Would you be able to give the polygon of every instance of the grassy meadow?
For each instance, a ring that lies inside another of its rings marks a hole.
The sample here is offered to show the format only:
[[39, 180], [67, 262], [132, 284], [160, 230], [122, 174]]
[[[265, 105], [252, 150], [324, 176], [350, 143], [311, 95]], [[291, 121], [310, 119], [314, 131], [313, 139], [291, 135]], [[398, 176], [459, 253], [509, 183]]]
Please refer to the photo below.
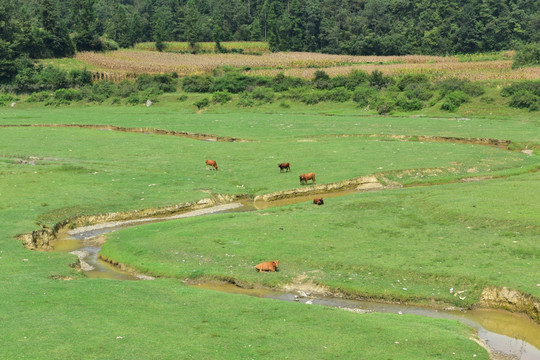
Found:
[[[467, 307], [477, 302], [484, 286], [506, 286], [540, 299], [538, 256], [540, 191], [538, 149], [540, 142], [539, 120], [535, 113], [474, 99], [450, 115], [433, 107], [386, 117], [363, 111], [351, 102], [340, 104], [325, 102], [309, 106], [291, 100], [285, 108], [276, 102], [243, 109], [231, 102], [197, 111], [193, 103], [206, 95], [191, 94], [181, 103], [178, 93], [162, 95], [151, 107], [80, 104], [52, 107], [22, 102], [13, 107], [0, 107], [0, 345], [0, 358], [82, 358], [157, 359], [202, 358], [244, 359], [268, 357], [333, 359], [337, 358], [402, 359], [489, 359], [489, 354], [471, 339], [472, 329], [454, 321], [385, 314], [357, 314], [338, 310], [189, 288], [182, 279], [224, 279], [245, 284], [278, 287], [305, 280], [351, 296], [420, 303], [432, 302]], [[256, 196], [300, 187], [298, 174], [315, 171], [320, 185], [372, 174], [404, 188], [330, 198], [320, 208], [308, 202], [243, 213], [229, 213], [146, 225], [111, 233], [102, 254], [159, 278], [153, 281], [120, 281], [88, 278], [71, 267], [77, 257], [68, 253], [28, 251], [14, 237], [74, 216], [153, 208], [200, 200], [219, 194]], [[240, 142], [214, 142], [148, 133], [131, 133], [74, 127], [26, 126], [27, 125], [106, 125], [173, 130], [233, 137], [247, 140]], [[517, 149], [536, 149], [532, 155], [488, 146], [447, 142], [415, 141], [415, 136], [506, 139]], [[279, 273], [259, 274], [252, 269], [256, 262], [280, 259]], [[219, 171], [205, 170], [204, 159], [218, 160]], [[292, 172], [280, 174], [277, 163], [290, 161]], [[449, 293], [449, 287], [461, 292], [462, 299]], [[399, 135], [411, 136], [411, 142], [393, 138]]]

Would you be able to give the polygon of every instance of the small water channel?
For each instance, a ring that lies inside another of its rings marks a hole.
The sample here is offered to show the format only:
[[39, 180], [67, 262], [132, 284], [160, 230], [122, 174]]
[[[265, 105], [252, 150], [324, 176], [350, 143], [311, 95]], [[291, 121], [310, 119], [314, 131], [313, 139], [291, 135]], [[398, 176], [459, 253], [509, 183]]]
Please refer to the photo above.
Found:
[[[274, 291], [266, 289], [246, 289], [227, 283], [206, 283], [192, 286], [230, 293], [242, 294], [285, 301], [291, 301], [313, 305], [336, 307], [359, 313], [374, 312], [415, 315], [457, 320], [475, 329], [480, 337], [495, 352], [511, 358], [526, 360], [540, 360], [540, 326], [524, 316], [504, 311], [494, 310], [472, 310], [468, 311], [452, 310], [440, 310], [424, 307], [353, 300], [331, 297], [322, 297], [299, 291], [297, 293]], [[244, 202], [217, 206], [212, 208], [197, 210], [165, 218], [151, 218], [111, 223], [73, 229], [54, 243], [54, 251], [66, 251], [78, 255], [87, 276], [120, 280], [151, 279], [142, 275], [125, 272], [99, 259], [97, 254], [106, 238], [104, 234], [124, 228], [151, 222], [164, 221], [188, 217], [234, 211], [248, 211], [268, 207], [267, 203], [254, 203]], [[274, 202], [269, 206], [278, 206], [312, 200], [313, 195], [300, 198], [286, 199]], [[324, 197], [338, 196], [345, 194], [334, 193]]]

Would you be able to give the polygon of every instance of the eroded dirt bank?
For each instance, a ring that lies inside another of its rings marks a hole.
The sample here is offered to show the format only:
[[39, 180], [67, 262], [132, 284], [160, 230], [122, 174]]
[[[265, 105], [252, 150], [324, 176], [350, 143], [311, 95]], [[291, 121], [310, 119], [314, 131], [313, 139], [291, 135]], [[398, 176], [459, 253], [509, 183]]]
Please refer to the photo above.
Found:
[[[216, 195], [211, 199], [204, 199], [194, 203], [184, 203], [168, 207], [77, 217], [65, 220], [57, 224], [52, 228], [45, 227], [27, 234], [17, 236], [29, 250], [52, 251], [52, 243], [60, 236], [68, 232], [74, 231], [78, 232], [91, 231], [96, 228], [113, 227], [130, 224], [191, 216], [201, 215], [209, 212], [223, 210], [220, 206], [232, 205], [235, 201], [250, 202], [256, 203], [252, 198], [245, 196], [236, 196]], [[481, 299], [475, 306], [482, 308], [502, 309], [525, 314], [540, 325], [540, 303], [539, 299], [512, 289], [491, 287], [485, 289], [482, 294]], [[301, 198], [307, 195], [336, 192], [342, 192], [380, 190], [387, 188], [380, 183], [375, 176], [366, 176], [337, 183], [312, 186], [299, 189], [283, 191], [256, 197], [255, 200], [269, 204], [296, 197]], [[334, 291], [326, 286], [316, 285], [305, 279], [298, 278], [292, 284], [284, 285], [282, 290], [289, 291], [308, 291], [317, 295], [356, 299], [367, 299], [359, 295], [353, 296]], [[100, 259], [109, 263], [120, 270], [135, 273], [130, 267], [99, 254]], [[252, 288], [259, 285], [239, 283], [233, 279], [221, 279], [241, 287]], [[431, 304], [436, 308], [445, 308], [446, 304]], [[370, 296], [369, 300], [381, 301]], [[195, 213], [190, 215], [185, 214], [189, 212]], [[142, 279], [146, 277], [135, 276]]]
[[505, 287], [489, 287], [484, 289], [481, 296], [481, 300], [478, 304], [479, 307], [496, 308], [507, 310], [513, 312], [523, 313], [532, 319], [537, 323], [540, 324], [540, 303], [539, 299], [525, 293]]
[[123, 212], [118, 212], [103, 214], [80, 216], [66, 219], [56, 224], [52, 228], [42, 224], [42, 229], [32, 231], [31, 233], [17, 235], [16, 238], [20, 240], [26, 248], [32, 250], [45, 251], [49, 251], [53, 249], [52, 242], [57, 239], [59, 235], [69, 231], [69, 229], [79, 228], [87, 226], [98, 226], [102, 224], [131, 221], [136, 222], [159, 220], [159, 218], [171, 217], [189, 211], [207, 208], [221, 204], [225, 204], [247, 198], [247, 196], [237, 196], [221, 195], [217, 194], [210, 198], [203, 199], [197, 202], [187, 202], [171, 206], [138, 210]]

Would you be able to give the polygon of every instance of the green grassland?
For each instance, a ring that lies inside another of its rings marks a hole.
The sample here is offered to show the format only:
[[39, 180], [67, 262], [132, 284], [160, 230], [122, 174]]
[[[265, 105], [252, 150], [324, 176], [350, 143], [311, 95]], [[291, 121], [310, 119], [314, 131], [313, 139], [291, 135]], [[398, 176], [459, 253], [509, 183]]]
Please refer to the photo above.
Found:
[[[275, 103], [252, 109], [238, 109], [232, 104], [213, 106], [199, 113], [191, 103], [199, 95], [190, 95], [189, 101], [180, 104], [171, 96], [163, 96], [155, 106], [73, 105], [56, 108], [25, 104], [0, 109], [0, 125], [47, 124], [106, 124], [128, 127], [146, 127], [238, 137], [250, 142], [210, 142], [170, 136], [76, 128], [0, 127], [0, 334], [3, 358], [124, 358], [260, 358], [264, 356], [331, 358], [407, 359], [414, 358], [489, 358], [486, 352], [469, 339], [471, 330], [453, 321], [375, 314], [364, 315], [189, 288], [178, 279], [212, 277], [276, 286], [292, 281], [306, 272], [312, 280], [348, 294], [421, 302], [432, 299], [466, 305], [473, 303], [484, 285], [507, 286], [538, 297], [538, 202], [538, 156], [477, 145], [411, 141], [343, 135], [421, 135], [500, 138], [533, 145], [540, 143], [539, 122], [529, 112], [516, 110], [511, 114], [442, 117], [434, 113], [387, 117], [363, 114], [352, 105], [319, 104], [310, 107], [293, 103], [287, 110]], [[87, 278], [70, 267], [76, 257], [65, 253], [27, 251], [13, 236], [78, 215], [142, 209], [200, 200], [212, 194], [256, 195], [300, 187], [297, 174], [315, 170], [319, 185], [379, 172], [403, 184], [455, 181], [467, 177], [496, 176], [493, 180], [390, 190], [335, 198], [318, 208], [306, 203], [242, 214], [227, 214], [149, 225], [116, 233], [102, 250], [114, 259], [163, 277], [153, 281], [118, 281]], [[279, 258], [283, 269], [277, 274], [257, 274], [251, 266], [259, 261]], [[216, 172], [205, 170], [205, 158], [217, 159], [220, 169]], [[466, 291], [466, 300], [458, 300], [447, 293], [450, 287]], [[280, 175], [277, 163], [290, 160], [293, 172]], [[442, 169], [436, 173], [423, 170]]]
[[[480, 293], [486, 286], [508, 286], [536, 296], [540, 295], [536, 280], [540, 274], [537, 264], [540, 253], [537, 216], [540, 190], [538, 174], [482, 182], [359, 194], [327, 199], [324, 206], [318, 207], [309, 202], [250, 213], [225, 214], [143, 226], [114, 233], [103, 247], [103, 254], [141, 271], [158, 276], [183, 278], [213, 277], [274, 286], [289, 282], [298, 277], [305, 276], [317, 284], [329, 286], [334, 292], [403, 301], [438, 300], [465, 307], [478, 301]], [[262, 276], [252, 270], [256, 263], [275, 258], [280, 260], [280, 273]], [[465, 291], [463, 300], [449, 293], [450, 287]], [[220, 232], [208, 231], [214, 228]]]

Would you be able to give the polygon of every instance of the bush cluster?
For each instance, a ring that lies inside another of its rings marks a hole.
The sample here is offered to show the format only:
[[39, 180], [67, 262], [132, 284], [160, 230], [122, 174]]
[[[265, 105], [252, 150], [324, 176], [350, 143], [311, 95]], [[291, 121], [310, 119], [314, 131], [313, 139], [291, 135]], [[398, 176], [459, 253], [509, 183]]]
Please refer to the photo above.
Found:
[[222, 103], [231, 99], [220, 101], [223, 92], [239, 94], [237, 105], [247, 107], [271, 102], [277, 99], [289, 99], [301, 102], [307, 105], [313, 105], [323, 101], [338, 102], [355, 101], [359, 107], [377, 109], [378, 113], [385, 114], [395, 110], [408, 111], [414, 111], [421, 110], [432, 99], [431, 105], [443, 100], [442, 110], [454, 111], [471, 98], [485, 94], [482, 85], [466, 80], [452, 78], [433, 84], [425, 74], [409, 74], [398, 77], [385, 76], [382, 72], [376, 70], [369, 74], [363, 71], [353, 70], [347, 77], [343, 75], [332, 77], [322, 70], [317, 70], [311, 80], [286, 76], [282, 72], [273, 78], [258, 76], [251, 77], [229, 68], [223, 68], [214, 71], [214, 77], [206, 75], [197, 75], [185, 77], [182, 81], [182, 89], [187, 92], [212, 93], [220, 93], [211, 102]]
[[517, 51], [515, 55], [514, 60], [512, 67], [516, 68], [528, 66], [540, 66], [540, 43], [532, 43], [524, 46], [518, 51]]
[[540, 108], [540, 80], [532, 80], [530, 81], [524, 81], [513, 84], [502, 89], [501, 94], [504, 97], [509, 97], [509, 106], [517, 108], [526, 108], [530, 111], [538, 111]]
[[100, 103], [110, 99], [112, 103], [133, 105], [142, 104], [149, 100], [157, 102], [158, 96], [164, 93], [177, 92], [177, 81], [174, 76], [162, 74], [154, 75], [141, 75], [135, 80], [125, 80], [118, 83], [107, 81], [92, 82], [91, 75], [88, 71], [73, 71], [69, 72], [53, 71], [46, 67], [40, 75], [35, 77], [40, 80], [33, 86], [26, 84], [27, 88], [36, 88], [26, 100], [28, 102], [42, 102], [46, 105], [62, 105], [77, 101]]
[[[3, 89], [9, 93], [31, 93], [26, 102], [42, 102], [47, 105], [68, 104], [75, 101], [83, 101], [99, 103], [109, 100], [112, 104], [141, 104], [149, 100], [156, 103], [161, 94], [175, 92], [180, 85], [184, 92], [178, 96], [177, 101], [186, 101], [188, 97], [187, 93], [203, 93], [212, 94], [193, 103], [199, 110], [211, 104], [224, 104], [234, 99], [237, 93], [237, 106], [247, 107], [280, 101], [283, 107], [291, 106], [283, 100], [289, 99], [312, 105], [325, 101], [330, 102], [346, 102], [351, 100], [364, 110], [375, 109], [382, 115], [395, 111], [417, 111], [427, 106], [433, 106], [440, 102], [440, 109], [447, 111], [455, 111], [463, 104], [486, 93], [483, 87], [480, 83], [464, 79], [452, 78], [433, 83], [426, 74], [408, 74], [400, 76], [385, 76], [382, 72], [375, 70], [371, 74], [357, 70], [352, 71], [346, 76], [341, 75], [332, 77], [322, 70], [317, 70], [311, 80], [287, 76], [281, 73], [274, 77], [264, 76], [251, 76], [241, 73], [243, 69], [225, 68], [215, 69], [214, 76], [206, 75], [187, 76], [179, 79], [177, 74], [140, 75], [134, 80], [125, 80], [118, 83], [107, 81], [92, 82], [91, 72], [84, 70], [67, 71], [44, 65], [25, 64], [18, 73], [13, 83]], [[501, 95], [509, 98], [509, 105], [534, 111], [540, 109], [540, 81], [523, 81], [504, 88]], [[11, 100], [4, 95], [0, 100], [1, 105]]]

